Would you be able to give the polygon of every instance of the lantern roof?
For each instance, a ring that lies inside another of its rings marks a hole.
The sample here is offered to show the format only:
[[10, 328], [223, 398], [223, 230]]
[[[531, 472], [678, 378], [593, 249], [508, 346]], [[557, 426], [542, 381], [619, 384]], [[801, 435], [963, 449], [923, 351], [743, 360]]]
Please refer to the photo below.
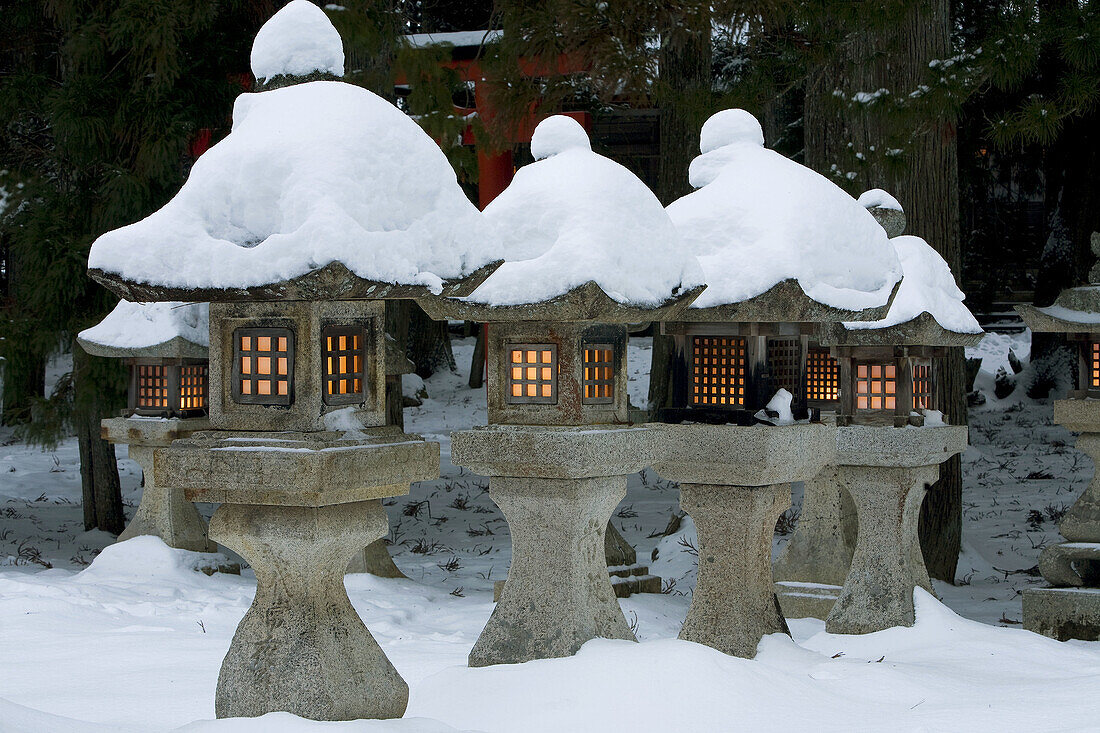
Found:
[[250, 61], [253, 74], [261, 84], [281, 76], [292, 77], [305, 77], [315, 73], [335, 77], [343, 77], [345, 59], [341, 37], [322, 9], [308, 0], [291, 0], [262, 26], [255, 37], [251, 52]]
[[554, 116], [541, 121], [532, 135], [531, 150], [537, 161], [519, 169], [509, 187], [484, 209], [485, 220], [506, 254], [506, 261], [467, 298], [440, 305], [438, 311], [479, 321], [520, 320], [598, 320], [607, 322], [650, 320], [695, 297], [702, 288], [702, 272], [694, 256], [683, 245], [671, 219], [652, 192], [629, 169], [592, 151], [586, 130], [571, 117]]
[[205, 303], [164, 302], [150, 303], [138, 303], [121, 300], [111, 312], [98, 324], [79, 333], [76, 340], [86, 352], [95, 356], [114, 358], [140, 357], [157, 358], [207, 358], [209, 343], [209, 305]]
[[[1034, 332], [1075, 333], [1100, 333], [1100, 261], [1090, 269], [1089, 277], [1091, 284], [1084, 286], [1068, 288], [1060, 292], [1053, 305], [1045, 307], [1038, 307], [1028, 304], [1015, 306], [1017, 311], [1027, 326]], [[1093, 232], [1090, 239], [1092, 254], [1100, 258], [1100, 232]]]
[[757, 120], [745, 110], [731, 109], [717, 113], [704, 124], [700, 137], [700, 154], [689, 167], [689, 181], [696, 190], [669, 205], [667, 210], [687, 246], [700, 259], [707, 288], [683, 315], [686, 321], [832, 321], [883, 318], [901, 276], [900, 263], [884, 232], [864, 206], [823, 176], [764, 147], [763, 133]]
[[[495, 268], [497, 246], [487, 234], [481, 214], [465, 195], [448, 160], [434, 140], [393, 104], [362, 88], [338, 81], [312, 81], [239, 96], [234, 104], [232, 132], [196, 161], [185, 184], [167, 204], [143, 220], [104, 234], [93, 243], [89, 257], [89, 275], [127, 299], [137, 301], [325, 300], [467, 294]], [[324, 13], [304, 0], [294, 0], [266, 25], [286, 34], [301, 25], [314, 37]], [[278, 69], [295, 72], [302, 69], [288, 62]], [[256, 73], [269, 73], [277, 66], [261, 66]]]

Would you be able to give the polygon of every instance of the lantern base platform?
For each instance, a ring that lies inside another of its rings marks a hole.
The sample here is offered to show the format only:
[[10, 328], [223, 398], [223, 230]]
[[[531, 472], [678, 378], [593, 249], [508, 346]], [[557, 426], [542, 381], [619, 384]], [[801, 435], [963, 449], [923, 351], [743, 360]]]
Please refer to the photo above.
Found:
[[1091, 641], [1100, 640], [1100, 588], [1040, 588], [1024, 590], [1023, 595], [1023, 627], [1027, 630], [1061, 641], [1072, 639]]
[[155, 475], [185, 489], [188, 500], [238, 504], [318, 507], [405, 495], [413, 482], [438, 478], [439, 445], [405, 433], [393, 426], [367, 429], [354, 438], [339, 432], [281, 433], [214, 431], [199, 433], [156, 451], [154, 467]]
[[216, 552], [217, 546], [208, 539], [207, 525], [193, 504], [185, 498], [183, 490], [171, 484], [163, 485], [155, 480], [153, 466], [153, 448], [169, 446], [175, 440], [186, 438], [197, 431], [209, 429], [209, 420], [205, 418], [170, 419], [130, 417], [105, 419], [101, 423], [101, 436], [110, 442], [128, 444], [129, 456], [142, 468], [145, 482], [140, 503], [131, 521], [119, 536], [119, 542], [145, 535], [157, 536], [171, 547], [205, 553]]
[[826, 620], [840, 594], [843, 586], [817, 583], [786, 581], [775, 582], [775, 592], [784, 617], [788, 619], [807, 618]]
[[725, 653], [746, 658], [754, 658], [761, 638], [771, 633], [790, 633], [774, 590], [771, 563], [772, 538], [778, 517], [790, 506], [790, 482], [811, 480], [833, 457], [836, 445], [835, 427], [819, 423], [782, 426], [691, 425], [662, 425], [668, 442], [654, 467], [662, 477], [680, 482], [680, 507], [692, 517], [698, 533], [699, 570], [697, 583], [680, 638], [707, 645]]

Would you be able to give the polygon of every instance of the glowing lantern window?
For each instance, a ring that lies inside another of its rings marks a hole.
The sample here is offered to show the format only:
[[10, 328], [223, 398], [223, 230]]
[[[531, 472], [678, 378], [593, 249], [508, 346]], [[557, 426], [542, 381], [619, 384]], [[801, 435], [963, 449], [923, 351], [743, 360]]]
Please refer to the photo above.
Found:
[[232, 387], [234, 400], [242, 404], [290, 405], [292, 401], [294, 342], [293, 332], [285, 328], [242, 328], [234, 331], [234, 378]]
[[807, 355], [806, 380], [807, 400], [813, 402], [836, 402], [839, 398], [839, 364], [830, 354], [829, 349], [817, 348], [810, 348]]
[[582, 404], [610, 404], [614, 402], [614, 374], [613, 349], [610, 344], [601, 344], [594, 343], [583, 345], [583, 381], [582, 385], [583, 393]]
[[179, 391], [180, 397], [180, 411], [203, 410], [207, 409], [207, 395], [208, 365], [192, 365], [180, 367]]
[[861, 363], [856, 366], [855, 395], [857, 409], [868, 410], [894, 410], [896, 405], [896, 392], [897, 384], [895, 364], [876, 364]]
[[323, 400], [327, 405], [364, 403], [365, 368], [366, 354], [366, 332], [363, 327], [329, 326], [322, 330], [322, 357], [324, 373], [324, 385]]
[[693, 344], [692, 402], [697, 406], [737, 408], [743, 408], [745, 395], [746, 352], [745, 339], [736, 337], [694, 336]]
[[555, 404], [557, 400], [558, 361], [556, 344], [513, 344], [507, 346], [508, 364], [506, 402], [514, 404], [534, 403]]
[[137, 366], [136, 402], [135, 407], [140, 411], [155, 410], [167, 410], [169, 406], [169, 389], [168, 366], [159, 364], [143, 364]]
[[928, 364], [914, 364], [912, 368], [913, 382], [913, 410], [931, 409], [932, 384], [931, 375], [931, 366]]

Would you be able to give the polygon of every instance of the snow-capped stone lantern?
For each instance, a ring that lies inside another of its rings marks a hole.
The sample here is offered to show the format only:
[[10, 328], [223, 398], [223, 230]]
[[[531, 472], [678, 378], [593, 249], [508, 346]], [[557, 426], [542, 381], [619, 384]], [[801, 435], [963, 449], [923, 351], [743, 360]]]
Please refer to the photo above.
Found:
[[628, 424], [626, 324], [668, 318], [696, 297], [702, 286], [697, 262], [680, 247], [677, 232], [658, 201], [639, 179], [622, 166], [592, 152], [586, 132], [574, 119], [557, 115], [539, 123], [530, 147], [536, 162], [520, 168], [510, 186], [483, 211], [502, 242], [509, 259], [468, 298], [420, 302], [431, 317], [464, 319], [488, 323], [487, 427], [452, 434], [451, 462], [490, 477], [490, 494], [509, 522], [513, 546], [512, 564], [496, 608], [470, 654], [469, 663], [476, 666], [572, 655], [592, 637], [634, 639], [615, 598], [605, 561], [605, 526], [625, 492], [626, 476], [650, 465], [659, 433], [650, 427]]
[[134, 303], [123, 300], [99, 324], [80, 333], [76, 340], [85, 351], [95, 356], [125, 359], [129, 370], [128, 405], [122, 416], [101, 421], [101, 437], [113, 443], [127, 444], [130, 457], [142, 467], [144, 478], [143, 497], [130, 523], [119, 536], [120, 542], [141, 535], [155, 535], [172, 547], [201, 552], [212, 552], [217, 548], [208, 539], [206, 523], [180, 488], [156, 483], [152, 466], [154, 449], [208, 428], [208, 305], [200, 303]]
[[[438, 477], [439, 446], [385, 424], [384, 299], [466, 295], [493, 270], [478, 211], [467, 201], [445, 156], [427, 134], [394, 106], [362, 88], [336, 81], [289, 83], [318, 71], [339, 75], [340, 42], [320, 9], [302, 0], [294, 0], [269, 21], [257, 38], [254, 55], [267, 60], [256, 76], [284, 79], [279, 89], [240, 95], [234, 106], [232, 133], [197, 160], [186, 183], [172, 200], [148, 218], [100, 237], [90, 250], [90, 276], [128, 299], [147, 301], [185, 300], [210, 302], [210, 429], [154, 451], [155, 480], [184, 488], [189, 499], [221, 503], [210, 524], [210, 535], [247, 558], [257, 574], [256, 600], [240, 623], [221, 668], [215, 697], [218, 717], [257, 716], [279, 710], [318, 720], [401, 717], [407, 704], [408, 688], [352, 608], [342, 581], [351, 555], [388, 531], [380, 499], [408, 493], [410, 482]], [[292, 32], [299, 17], [311, 18], [307, 45]]]
[[899, 204], [885, 192], [874, 189], [859, 198], [890, 235], [904, 275], [888, 313], [882, 320], [826, 324], [821, 327], [820, 342], [839, 364], [840, 386], [835, 412], [838, 429], [838, 453], [833, 463], [806, 485], [799, 526], [774, 566], [779, 598], [787, 615], [823, 617], [833, 633], [862, 633], [914, 623], [913, 587], [933, 592], [919, 543], [918, 518], [926, 487], [938, 481], [939, 464], [967, 448], [968, 428], [943, 424], [947, 398], [938, 372], [949, 347], [975, 346], [983, 336], [983, 330], [963, 302], [965, 297], [945, 260], [920, 237], [903, 235], [905, 218]]
[[674, 372], [674, 405], [658, 415], [667, 429], [669, 453], [653, 466], [663, 477], [680, 482], [681, 508], [692, 516], [699, 535], [699, 578], [680, 638], [703, 643], [730, 654], [752, 658], [763, 635], [789, 631], [772, 589], [771, 546], [776, 520], [791, 504], [790, 482], [811, 480], [836, 455], [836, 427], [818, 421], [814, 401], [826, 403], [830, 394], [807, 390], [807, 375], [817, 368], [811, 345], [821, 322], [883, 318], [900, 279], [900, 266], [883, 230], [861, 205], [825, 178], [765, 147], [761, 126], [747, 111], [732, 109], [714, 114], [700, 130], [700, 155], [690, 164], [689, 180], [697, 190], [670, 204], [667, 209], [685, 242], [702, 263], [707, 290], [662, 330], [675, 338], [678, 372]]
[[[1023, 628], [1061, 640], [1073, 639], [1100, 640], [1100, 475], [1094, 473], [1092, 480], [1059, 523], [1059, 530], [1066, 542], [1044, 548], [1039, 556], [1039, 570], [1052, 587], [1028, 589], [1023, 594]], [[1064, 399], [1054, 402], [1054, 422], [1079, 433], [1075, 446], [1100, 464], [1100, 266], [1099, 262], [1089, 272], [1090, 285], [1064, 289], [1050, 307], [1021, 306], [1016, 309], [1032, 332], [1065, 334], [1070, 343], [1077, 345], [1079, 355], [1075, 389]], [[1092, 254], [1100, 258], [1100, 232], [1091, 234]]]

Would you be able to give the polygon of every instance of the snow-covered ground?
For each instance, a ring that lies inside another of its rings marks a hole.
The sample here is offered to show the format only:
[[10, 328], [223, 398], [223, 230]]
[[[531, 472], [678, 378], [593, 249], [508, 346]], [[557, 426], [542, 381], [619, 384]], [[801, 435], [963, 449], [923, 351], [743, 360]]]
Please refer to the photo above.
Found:
[[[358, 574], [345, 579], [353, 603], [413, 690], [405, 721], [319, 724], [280, 714], [253, 721], [211, 721], [218, 668], [238, 621], [252, 600], [255, 576], [203, 575], [188, 568], [188, 556], [147, 537], [116, 545], [105, 532], [83, 532], [76, 441], [45, 452], [0, 438], [0, 731], [282, 731], [486, 731], [957, 730], [1097, 730], [1100, 643], [1056, 642], [1020, 630], [1020, 589], [1042, 582], [1033, 572], [1041, 546], [1058, 541], [1055, 517], [1082, 489], [1093, 471], [1088, 458], [1073, 450], [1071, 433], [1051, 424], [1051, 407], [1012, 396], [1000, 403], [991, 396], [992, 376], [1012, 346], [1026, 363], [1027, 340], [992, 337], [982, 348], [987, 358], [979, 383], [990, 391], [988, 403], [971, 411], [971, 447], [964, 457], [964, 552], [956, 585], [935, 584], [943, 603], [918, 593], [918, 625], [864, 636], [831, 636], [813, 619], [791, 621], [793, 639], [766, 637], [755, 661], [737, 659], [676, 639], [695, 582], [690, 521], [676, 537], [660, 538], [677, 506], [677, 488], [649, 472], [633, 477], [613, 520], [644, 560], [661, 544], [653, 569], [666, 577], [666, 594], [634, 596], [621, 602], [642, 643], [593, 640], [573, 658], [468, 670], [465, 659], [492, 608], [492, 582], [505, 576], [510, 558], [508, 526], [486, 493], [487, 480], [449, 464], [446, 430], [485, 422], [484, 392], [464, 387], [473, 343], [455, 341], [459, 373], [437, 375], [426, 382], [430, 397], [421, 407], [406, 409], [406, 429], [443, 442], [442, 478], [420, 484], [388, 506], [395, 561], [410, 580], [385, 580]], [[641, 338], [631, 343], [631, 398], [636, 406], [645, 402], [649, 342]], [[140, 498], [140, 470], [129, 460], [120, 460], [125, 499], [131, 511]]]

